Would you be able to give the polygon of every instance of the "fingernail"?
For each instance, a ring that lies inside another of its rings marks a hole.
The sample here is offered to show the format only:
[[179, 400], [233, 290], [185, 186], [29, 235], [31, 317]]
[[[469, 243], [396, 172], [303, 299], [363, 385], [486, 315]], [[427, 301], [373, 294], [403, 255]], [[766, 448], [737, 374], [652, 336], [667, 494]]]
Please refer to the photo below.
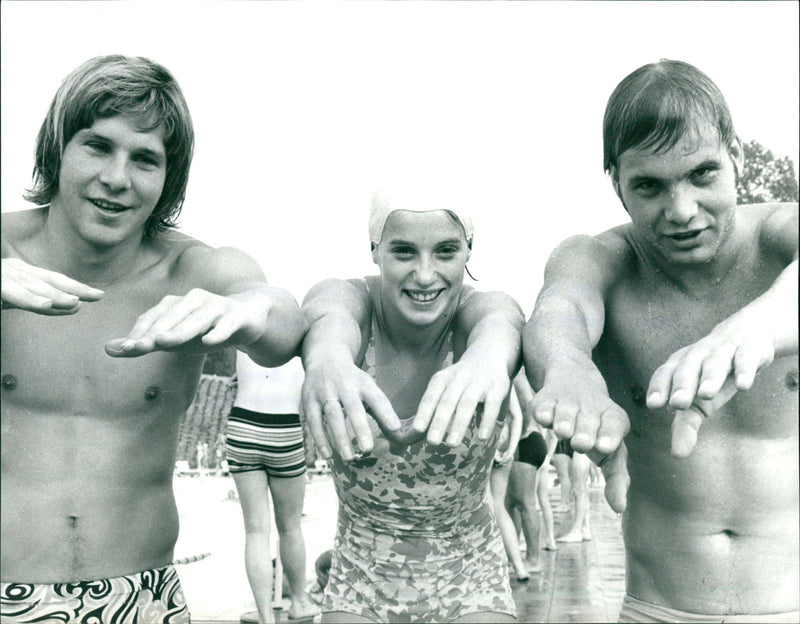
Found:
[[370, 437], [367, 436], [363, 436], [358, 439], [358, 445], [360, 449], [364, 452], [368, 452], [371, 446], [372, 441]]
[[698, 391], [702, 393], [707, 393], [711, 391], [711, 389], [712, 385], [710, 381], [706, 380], [707, 381], [703, 381], [699, 387]]
[[685, 390], [677, 390], [672, 393], [670, 400], [673, 402], [681, 402], [685, 401], [687, 394]]
[[321, 447], [320, 449], [320, 453], [322, 454], [325, 459], [330, 459], [332, 455], [331, 449], [328, 447]]
[[440, 444], [442, 440], [443, 435], [441, 431], [436, 429], [430, 429], [428, 433], [428, 441], [432, 444]]
[[662, 399], [662, 395], [658, 392], [653, 392], [647, 396], [647, 402], [648, 406], [658, 404]]
[[350, 461], [354, 458], [354, 454], [351, 449], [344, 449], [342, 452], [343, 459], [346, 461]]
[[457, 446], [459, 443], [459, 436], [456, 434], [452, 433], [448, 436], [447, 441], [447, 445], [453, 447]]

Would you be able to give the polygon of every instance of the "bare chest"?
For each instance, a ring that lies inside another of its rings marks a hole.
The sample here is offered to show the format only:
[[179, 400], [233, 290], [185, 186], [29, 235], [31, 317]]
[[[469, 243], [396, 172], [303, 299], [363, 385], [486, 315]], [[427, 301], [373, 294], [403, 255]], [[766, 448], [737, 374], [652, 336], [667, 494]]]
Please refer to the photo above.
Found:
[[53, 412], [85, 415], [138, 413], [151, 410], [179, 410], [187, 406], [194, 392], [203, 358], [166, 353], [155, 353], [137, 358], [112, 358], [105, 353], [104, 346], [107, 341], [126, 336], [140, 315], [159, 301], [164, 293], [149, 282], [118, 289], [108, 289], [105, 298], [98, 302], [84, 303], [77, 315], [50, 317], [12, 310], [2, 312], [2, 398], [6, 408], [41, 413]]

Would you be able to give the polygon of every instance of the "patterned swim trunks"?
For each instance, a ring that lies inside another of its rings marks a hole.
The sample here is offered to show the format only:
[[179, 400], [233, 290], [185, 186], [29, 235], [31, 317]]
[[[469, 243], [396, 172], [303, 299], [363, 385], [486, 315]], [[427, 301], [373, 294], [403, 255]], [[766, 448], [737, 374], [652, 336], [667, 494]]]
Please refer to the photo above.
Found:
[[233, 407], [228, 417], [227, 429], [226, 452], [230, 473], [265, 470], [270, 477], [294, 477], [302, 475], [306, 472], [303, 431], [298, 414], [269, 414], [257, 412], [238, 407]]
[[97, 624], [156, 624], [190, 623], [190, 616], [177, 573], [172, 565], [157, 569], [109, 579], [50, 584], [0, 583], [0, 620], [5, 624], [30, 624], [35, 622]]

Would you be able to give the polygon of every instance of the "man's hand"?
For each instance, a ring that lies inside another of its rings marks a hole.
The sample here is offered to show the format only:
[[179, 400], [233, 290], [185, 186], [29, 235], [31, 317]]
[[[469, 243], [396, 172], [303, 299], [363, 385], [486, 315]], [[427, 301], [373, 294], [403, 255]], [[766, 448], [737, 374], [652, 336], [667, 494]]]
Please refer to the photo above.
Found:
[[346, 358], [339, 360], [333, 358], [324, 360], [319, 366], [308, 366], [302, 389], [302, 402], [307, 422], [315, 443], [321, 455], [326, 459], [331, 458], [331, 444], [343, 460], [349, 461], [356, 457], [352, 443], [356, 443], [361, 453], [367, 453], [372, 450], [374, 441], [367, 418], [373, 417], [384, 432], [392, 432], [400, 429], [400, 422], [390, 402], [371, 377]]
[[483, 411], [477, 437], [483, 441], [489, 438], [495, 425], [503, 403], [510, 390], [511, 384], [508, 374], [505, 354], [499, 353], [485, 356], [467, 351], [460, 361], [438, 372], [432, 377], [420, 402], [412, 428], [419, 433], [426, 431], [429, 444], [440, 445], [446, 436], [446, 446], [456, 447], [460, 444], [479, 405], [483, 403]]
[[575, 451], [589, 454], [593, 450], [601, 457], [609, 455], [617, 449], [630, 429], [630, 421], [625, 411], [610, 399], [604, 380], [592, 363], [583, 366], [573, 363], [561, 362], [558, 367], [552, 367], [548, 372], [543, 386], [533, 399], [534, 418], [541, 425], [552, 429], [559, 438], [569, 438]]
[[2, 309], [19, 309], [40, 314], [53, 316], [74, 314], [79, 310], [81, 301], [94, 302], [105, 296], [103, 291], [84, 284], [59, 273], [31, 265], [17, 258], [7, 258], [2, 260]]
[[611, 508], [617, 513], [624, 513], [627, 503], [627, 493], [630, 483], [630, 479], [627, 468], [627, 449], [625, 443], [621, 442], [617, 449], [609, 455], [602, 457], [595, 450], [587, 454], [602, 470], [605, 482], [605, 497]]
[[718, 325], [708, 336], [676, 352], [652, 374], [647, 395], [647, 405], [651, 410], [668, 406], [677, 410], [672, 430], [672, 454], [676, 457], [687, 457], [696, 445], [698, 431], [705, 418], [723, 406], [740, 390], [748, 390], [752, 385], [758, 370], [772, 362], [775, 356], [774, 344], [767, 325], [748, 318], [747, 314], [738, 314]]
[[269, 304], [266, 298], [249, 296], [247, 292], [223, 297], [201, 289], [194, 289], [183, 296], [166, 296], [155, 306], [138, 317], [134, 326], [126, 337], [109, 341], [104, 348], [111, 357], [136, 357], [157, 351], [177, 351], [189, 353], [206, 353], [213, 347], [226, 346], [231, 343], [244, 346], [256, 340], [264, 333], [269, 312]]

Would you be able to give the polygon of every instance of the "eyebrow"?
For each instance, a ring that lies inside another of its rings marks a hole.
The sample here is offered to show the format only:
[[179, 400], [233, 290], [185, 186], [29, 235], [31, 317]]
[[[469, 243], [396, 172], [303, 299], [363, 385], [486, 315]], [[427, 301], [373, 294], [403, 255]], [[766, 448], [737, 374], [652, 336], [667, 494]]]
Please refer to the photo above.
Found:
[[[408, 241], [401, 239], [392, 239], [387, 242], [392, 245], [403, 245], [416, 246], [416, 243]], [[448, 244], [461, 244], [462, 241], [458, 238], [453, 238], [449, 239], [446, 239], [435, 243], [436, 246]]]
[[[641, 182], [650, 181], [660, 181], [665, 179], [657, 175], [643, 174], [637, 174], [632, 176], [628, 179], [628, 183], [633, 185]], [[719, 168], [720, 164], [719, 160], [715, 158], [709, 158], [691, 167], [686, 173], [691, 173], [699, 169], [706, 168]]]

